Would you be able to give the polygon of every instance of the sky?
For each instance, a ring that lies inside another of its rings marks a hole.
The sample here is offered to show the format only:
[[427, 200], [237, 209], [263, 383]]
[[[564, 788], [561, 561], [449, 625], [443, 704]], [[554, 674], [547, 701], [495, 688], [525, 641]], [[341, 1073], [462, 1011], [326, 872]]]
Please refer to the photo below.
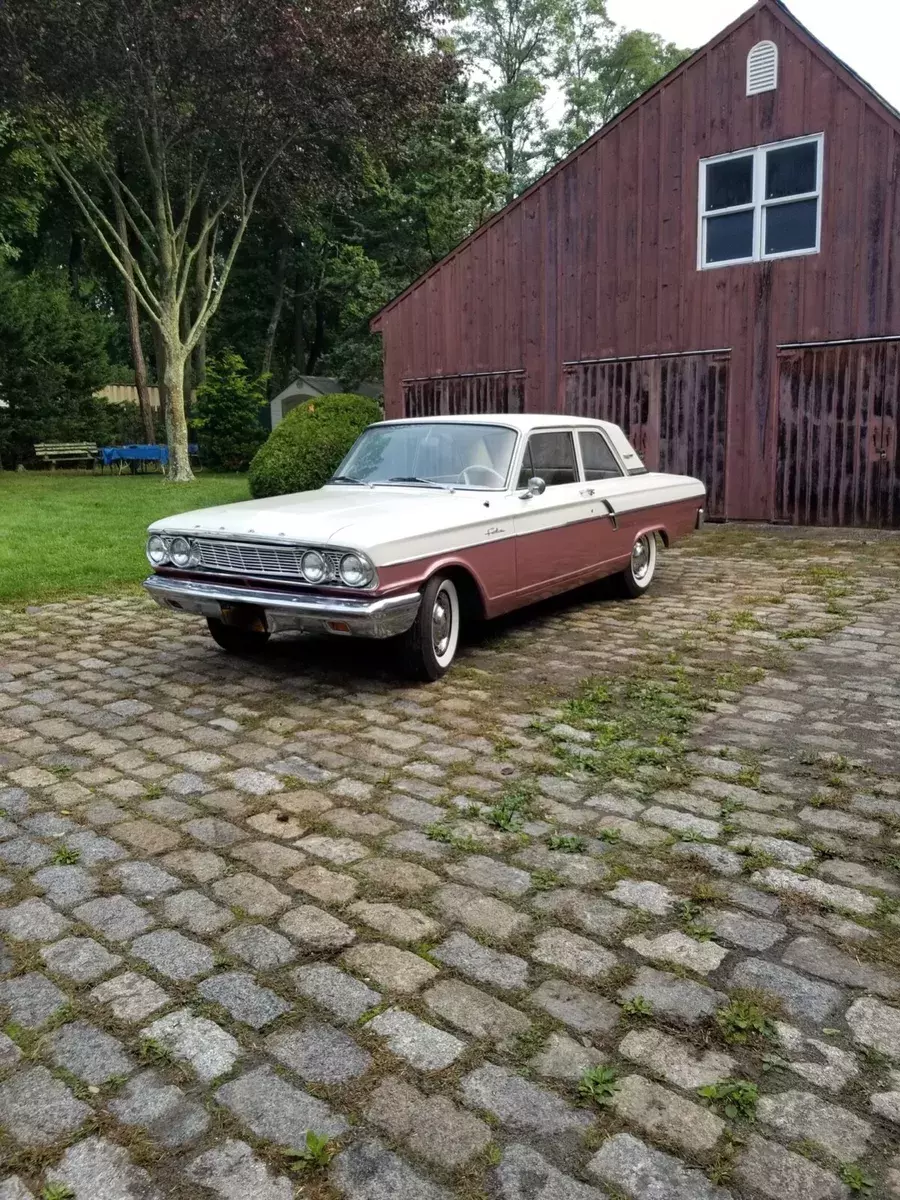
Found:
[[[896, 107], [900, 109], [900, 74], [897, 48], [900, 43], [900, 3], [895, 0], [798, 0], [787, 0], [788, 7], [797, 19]], [[607, 14], [618, 25], [652, 31], [681, 46], [698, 48], [752, 5], [752, 0], [607, 0]]]

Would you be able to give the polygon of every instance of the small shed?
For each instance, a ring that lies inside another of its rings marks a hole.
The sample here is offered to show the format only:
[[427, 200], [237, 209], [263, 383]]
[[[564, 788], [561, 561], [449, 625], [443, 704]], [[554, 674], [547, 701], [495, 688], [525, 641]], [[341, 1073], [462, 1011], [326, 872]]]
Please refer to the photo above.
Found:
[[348, 390], [337, 378], [303, 375], [298, 377], [272, 399], [270, 403], [271, 425], [273, 429], [296, 406], [308, 400], [326, 395], [345, 392], [351, 390], [355, 393], [379, 399], [383, 397], [383, 384], [377, 381], [365, 381]]

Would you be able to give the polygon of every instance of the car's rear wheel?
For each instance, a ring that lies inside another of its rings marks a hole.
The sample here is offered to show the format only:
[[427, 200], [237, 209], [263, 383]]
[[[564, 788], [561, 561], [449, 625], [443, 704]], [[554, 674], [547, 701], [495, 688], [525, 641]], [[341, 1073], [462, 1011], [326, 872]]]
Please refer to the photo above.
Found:
[[460, 627], [460, 605], [458, 592], [453, 580], [446, 576], [437, 575], [429, 580], [423, 591], [421, 604], [414, 623], [401, 640], [405, 672], [413, 678], [425, 681], [435, 681], [444, 675], [454, 660], [458, 646]]
[[649, 588], [654, 576], [657, 558], [657, 545], [655, 533], [646, 533], [637, 538], [633, 546], [628, 566], [619, 577], [622, 592], [629, 598], [636, 598], [644, 594]]
[[238, 655], [254, 655], [259, 653], [265, 648], [270, 636], [268, 632], [246, 629], [229, 625], [216, 618], [206, 618], [210, 634], [216, 643], [227, 652]]

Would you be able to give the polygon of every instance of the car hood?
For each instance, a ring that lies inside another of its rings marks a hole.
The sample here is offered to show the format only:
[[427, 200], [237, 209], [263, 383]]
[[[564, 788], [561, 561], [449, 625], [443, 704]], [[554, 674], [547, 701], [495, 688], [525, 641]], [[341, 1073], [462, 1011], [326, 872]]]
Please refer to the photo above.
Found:
[[246, 539], [252, 541], [276, 541], [282, 539], [316, 545], [334, 544], [364, 550], [431, 530], [444, 529], [488, 517], [485, 505], [503, 493], [440, 490], [421, 487], [386, 486], [369, 488], [334, 484], [318, 490], [194, 510], [154, 522], [147, 532]]

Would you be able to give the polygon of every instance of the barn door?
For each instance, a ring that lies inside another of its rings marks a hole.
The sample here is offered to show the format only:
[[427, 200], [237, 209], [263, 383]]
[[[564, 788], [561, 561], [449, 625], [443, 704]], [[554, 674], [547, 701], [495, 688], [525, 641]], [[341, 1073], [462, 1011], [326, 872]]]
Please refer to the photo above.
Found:
[[776, 518], [793, 523], [884, 528], [900, 527], [900, 449], [897, 436], [900, 413], [900, 338], [880, 341], [809, 347], [793, 347], [779, 353], [778, 386], [779, 419], [776, 476]]
[[721, 352], [566, 364], [565, 408], [568, 413], [608, 420], [622, 426], [649, 469], [692, 475], [702, 479], [707, 488], [707, 515], [717, 519], [725, 517], [725, 481], [729, 353]]

